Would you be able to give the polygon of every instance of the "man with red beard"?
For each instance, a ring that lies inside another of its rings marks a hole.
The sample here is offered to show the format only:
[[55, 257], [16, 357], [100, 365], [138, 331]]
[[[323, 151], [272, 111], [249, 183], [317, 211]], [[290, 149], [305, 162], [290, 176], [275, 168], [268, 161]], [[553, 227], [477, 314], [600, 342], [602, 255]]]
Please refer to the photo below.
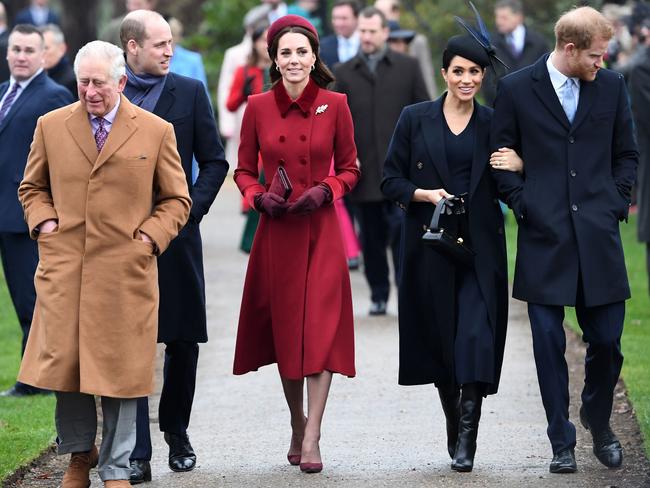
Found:
[[[631, 189], [635, 179], [638, 155], [628, 97], [623, 76], [601, 67], [614, 28], [600, 13], [589, 7], [579, 7], [564, 14], [555, 25], [556, 49], [534, 64], [502, 79], [498, 86], [492, 129], [492, 146], [496, 152], [491, 161], [502, 197], [514, 211], [519, 227], [513, 297], [527, 302], [540, 390], [549, 425], [547, 431], [553, 450], [550, 473], [571, 473], [576, 471], [575, 455], [576, 429], [569, 419], [568, 371], [565, 359], [564, 306], [574, 306], [587, 348], [580, 421], [592, 434], [594, 455], [607, 467], [614, 468], [622, 464], [622, 447], [609, 425], [614, 391], [623, 361], [620, 344], [625, 312], [625, 301], [630, 295], [618, 223], [627, 218]], [[524, 173], [498, 170], [502, 163], [499, 148], [514, 148], [524, 161]]]

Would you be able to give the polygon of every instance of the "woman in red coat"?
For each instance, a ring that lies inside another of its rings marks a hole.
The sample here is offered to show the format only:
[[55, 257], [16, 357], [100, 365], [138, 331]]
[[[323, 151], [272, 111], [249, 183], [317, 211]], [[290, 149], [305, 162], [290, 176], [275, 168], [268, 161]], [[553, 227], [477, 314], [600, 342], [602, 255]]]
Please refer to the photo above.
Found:
[[[243, 374], [265, 365], [277, 362], [291, 417], [292, 434], [288, 457], [290, 464], [300, 464], [301, 471], [319, 472], [322, 468], [319, 444], [321, 423], [333, 372], [351, 377], [355, 375], [352, 300], [345, 255], [335, 210], [331, 203], [351, 190], [358, 179], [352, 120], [345, 96], [324, 89], [334, 78], [318, 57], [318, 36], [312, 25], [302, 17], [288, 15], [276, 21], [269, 29], [267, 40], [271, 61], [271, 79], [274, 84], [269, 92], [249, 97], [242, 125], [238, 167], [234, 177], [241, 192], [261, 215], [249, 262], [242, 301], [234, 363], [234, 374]], [[280, 185], [261, 185], [258, 181], [258, 152], [261, 156], [267, 180], [277, 179], [279, 166], [286, 171], [293, 188], [286, 200], [273, 189]], [[307, 418], [303, 409], [304, 378], [307, 378]], [[328, 176], [333, 156], [335, 175]]]

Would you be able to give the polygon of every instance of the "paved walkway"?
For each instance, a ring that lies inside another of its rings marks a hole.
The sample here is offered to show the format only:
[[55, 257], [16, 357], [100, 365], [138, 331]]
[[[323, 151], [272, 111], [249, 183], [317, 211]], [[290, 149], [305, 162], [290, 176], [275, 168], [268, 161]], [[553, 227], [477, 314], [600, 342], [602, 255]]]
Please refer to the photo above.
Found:
[[[386, 318], [368, 318], [367, 288], [361, 272], [352, 272], [356, 324], [357, 378], [351, 379], [335, 376], [324, 422], [321, 449], [325, 468], [321, 474], [305, 475], [285, 461], [290, 437], [288, 412], [275, 366], [269, 366], [256, 373], [236, 377], [231, 374], [237, 320], [247, 257], [237, 250], [243, 218], [238, 212], [239, 198], [232, 180], [227, 180], [210, 215], [202, 222], [203, 229], [210, 341], [200, 349], [199, 372], [190, 436], [198, 456], [197, 469], [185, 474], [172, 473], [166, 466], [167, 448], [156, 425], [152, 425], [154, 455], [152, 487], [348, 487], [436, 487], [485, 486], [516, 487], [650, 487], [649, 466], [639, 447], [639, 433], [622, 393], [617, 401], [614, 424], [626, 448], [625, 468], [615, 471], [605, 469], [592, 456], [590, 436], [578, 426], [579, 442], [576, 453], [580, 471], [574, 475], [550, 475], [547, 469], [551, 454], [532, 356], [530, 332], [523, 305], [513, 301], [500, 393], [485, 400], [474, 471], [463, 475], [450, 470], [442, 412], [433, 386], [407, 387], [397, 386], [398, 333], [394, 296]], [[54, 459], [34, 471], [23, 486], [55, 486], [37, 476], [56, 479], [66, 464]], [[572, 400], [580, 401], [582, 347], [578, 340], [572, 340]], [[572, 418], [577, 418], [577, 405], [572, 405]], [[151, 418], [156, 417], [154, 400]], [[101, 486], [97, 477], [92, 486]]]

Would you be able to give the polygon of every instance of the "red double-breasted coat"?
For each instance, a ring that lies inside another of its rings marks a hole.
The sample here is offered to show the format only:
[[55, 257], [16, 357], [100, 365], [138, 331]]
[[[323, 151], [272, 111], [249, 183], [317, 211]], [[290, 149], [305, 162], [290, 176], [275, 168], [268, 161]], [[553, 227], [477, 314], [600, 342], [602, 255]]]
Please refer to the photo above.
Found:
[[[234, 363], [234, 374], [243, 374], [277, 361], [281, 376], [290, 379], [299, 379], [325, 370], [355, 376], [353, 317], [350, 284], [344, 249], [334, 205], [326, 205], [307, 215], [286, 215], [273, 219], [262, 213], [250, 256], [242, 299]], [[344, 95], [322, 89], [311, 80], [299, 98], [293, 102], [280, 82], [271, 91], [249, 97], [243, 120], [238, 164], [234, 178], [243, 195], [251, 202], [256, 193], [267, 191], [258, 181], [258, 153], [262, 159], [264, 171], [269, 182], [279, 166], [284, 166], [294, 187], [288, 202], [293, 202], [308, 188], [324, 183], [330, 187], [334, 199], [340, 198], [352, 189], [359, 177], [352, 118]], [[328, 176], [333, 157], [335, 174]]]

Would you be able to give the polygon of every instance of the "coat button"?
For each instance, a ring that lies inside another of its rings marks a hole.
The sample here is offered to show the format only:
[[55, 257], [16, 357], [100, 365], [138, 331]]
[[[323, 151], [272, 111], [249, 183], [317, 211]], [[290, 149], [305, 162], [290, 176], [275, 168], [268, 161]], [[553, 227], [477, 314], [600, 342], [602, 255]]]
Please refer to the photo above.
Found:
[[571, 170], [570, 172], [570, 176], [572, 177], [576, 177], [577, 174], [575, 170]]
[[280, 135], [279, 138], [279, 142], [285, 142], [286, 139], [284, 135]]
[[285, 160], [283, 159], [279, 159], [278, 162], [279, 165], [282, 166], [285, 164]]
[[418, 161], [417, 166], [417, 167], [420, 171], [423, 167], [423, 163], [420, 161]]
[[300, 157], [300, 162], [302, 165], [306, 165], [307, 163], [307, 162], [306, 158], [302, 157], [301, 159]]
[[572, 211], [576, 212], [577, 210], [578, 212], [578, 206], [575, 204], [574, 203], [571, 207]]
[[575, 143], [575, 138], [572, 136], [570, 136], [568, 140], [569, 143], [571, 144]]
[[503, 227], [499, 227], [497, 231], [499, 235], [503, 235], [504, 231]]
[[304, 142], [304, 140], [305, 142], [307, 138], [306, 135], [302, 134], [301, 136], [300, 134], [300, 140]]

